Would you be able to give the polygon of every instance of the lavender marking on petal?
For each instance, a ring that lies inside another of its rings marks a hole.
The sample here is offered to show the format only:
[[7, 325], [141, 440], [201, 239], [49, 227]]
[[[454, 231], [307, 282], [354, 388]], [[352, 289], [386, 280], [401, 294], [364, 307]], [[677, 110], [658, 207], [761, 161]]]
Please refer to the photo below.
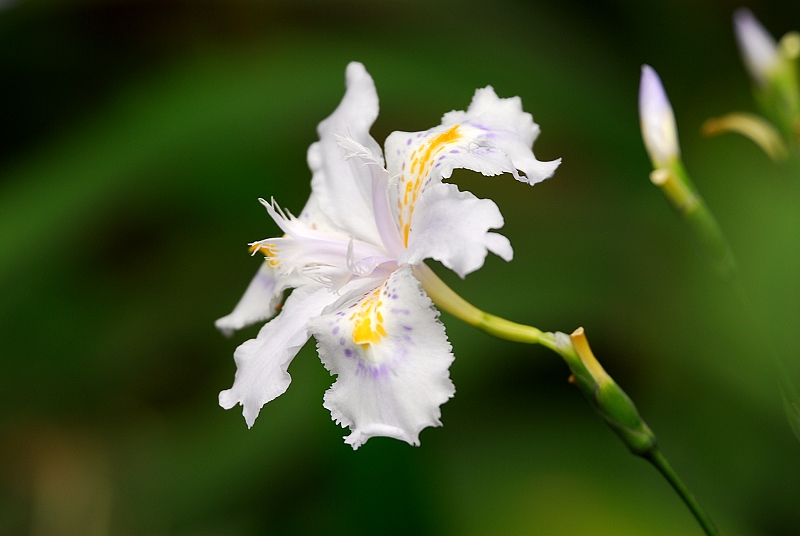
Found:
[[258, 279], [264, 289], [274, 289], [275, 285], [275, 280], [267, 276], [259, 271], [257, 274]]
[[346, 348], [344, 352], [346, 357], [352, 357], [353, 355], [353, 353], [351, 349], [350, 348]]
[[373, 379], [377, 379], [380, 377], [387, 377], [389, 372], [388, 368], [385, 363], [377, 367], [369, 366], [368, 370], [370, 374]]
[[335, 326], [337, 327], [334, 327], [333, 332], [332, 330], [333, 335], [339, 334], [338, 333], [340, 329], [339, 326]]

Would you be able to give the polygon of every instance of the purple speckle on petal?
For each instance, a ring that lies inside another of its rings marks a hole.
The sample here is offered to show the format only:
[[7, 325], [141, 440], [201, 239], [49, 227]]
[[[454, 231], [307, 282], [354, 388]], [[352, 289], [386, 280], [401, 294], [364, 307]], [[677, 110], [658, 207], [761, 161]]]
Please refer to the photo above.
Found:
[[410, 326], [402, 326], [404, 330], [408, 331], [412, 331], [414, 329]]
[[449, 151], [452, 154], [459, 154], [460, 151], [458, 149], [454, 149]]
[[336, 328], [335, 326], [332, 332], [334, 335], [338, 334], [340, 328], [338, 327], [340, 326], [336, 326]]
[[412, 141], [412, 140], [410, 137], [407, 141], [407, 145], [410, 145]]
[[340, 338], [339, 343], [340, 345], [344, 346], [346, 342], [345, 338]]
[[388, 374], [388, 369], [384, 363], [380, 367], [374, 368], [370, 367], [370, 372], [373, 379], [380, 377], [386, 377]]
[[359, 360], [357, 365], [356, 372], [356, 376], [369, 376], [374, 380], [381, 378], [385, 378], [389, 376], [390, 371], [386, 364], [376, 365]]
[[411, 342], [412, 341], [411, 337], [407, 335], [403, 335], [403, 339], [407, 342]]
[[344, 350], [346, 351], [344, 352], [346, 357], [352, 357], [353, 355], [353, 353], [351, 349], [348, 348]]
[[398, 296], [397, 294], [393, 294], [391, 297], [391, 298], [396, 300], [397, 298], [398, 300]]
[[270, 290], [274, 288], [275, 284], [275, 280], [265, 275], [260, 272], [257, 272], [257, 277], [263, 288]]

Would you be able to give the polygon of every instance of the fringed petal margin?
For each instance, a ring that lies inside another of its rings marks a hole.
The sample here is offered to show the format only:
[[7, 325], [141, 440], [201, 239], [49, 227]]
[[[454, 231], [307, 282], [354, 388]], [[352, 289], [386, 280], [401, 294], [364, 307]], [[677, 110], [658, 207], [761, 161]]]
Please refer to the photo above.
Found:
[[243, 405], [243, 412], [248, 428], [252, 426], [263, 405], [285, 392], [291, 382], [291, 378], [287, 370], [291, 361], [310, 336], [308, 328], [309, 320], [320, 315], [326, 306], [336, 301], [339, 297], [322, 286], [307, 285], [296, 289], [288, 298], [280, 314], [262, 328], [256, 338], [247, 341], [238, 347], [234, 354], [237, 369], [233, 386], [219, 394], [219, 404], [226, 409], [230, 409], [237, 404]]
[[419, 432], [427, 426], [440, 426], [440, 405], [453, 396], [455, 389], [449, 377], [449, 367], [454, 359], [437, 311], [407, 265], [392, 273], [379, 287], [331, 312], [311, 321], [310, 328], [317, 341], [321, 360], [332, 375], [337, 375], [337, 380], [324, 396], [324, 406], [330, 410], [334, 420], [352, 431], [344, 440], [356, 449], [371, 437], [386, 436], [403, 440], [413, 445], [419, 445]]

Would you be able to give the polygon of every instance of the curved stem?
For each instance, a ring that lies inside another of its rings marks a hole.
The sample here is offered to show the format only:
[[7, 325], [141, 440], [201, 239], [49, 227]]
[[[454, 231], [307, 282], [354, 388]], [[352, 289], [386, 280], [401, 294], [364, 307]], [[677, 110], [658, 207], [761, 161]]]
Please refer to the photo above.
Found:
[[425, 264], [422, 263], [413, 267], [414, 272], [428, 295], [438, 307], [467, 323], [480, 329], [496, 337], [512, 341], [533, 344], [541, 344], [557, 352], [559, 351], [553, 334], [543, 332], [534, 327], [516, 323], [482, 311], [457, 294], [448, 286]]
[[494, 336], [511, 341], [543, 345], [557, 353], [564, 359], [572, 372], [571, 381], [578, 386], [592, 406], [629, 449], [632, 453], [651, 462], [668, 481], [690, 510], [708, 536], [717, 536], [718, 532], [708, 516], [668, 462], [657, 445], [655, 435], [641, 418], [633, 402], [605, 371], [593, 354], [582, 328], [578, 328], [570, 337], [562, 333], [546, 333], [534, 327], [516, 323], [482, 311], [464, 299], [444, 283], [425, 263], [414, 266], [414, 273], [433, 302], [441, 309]]

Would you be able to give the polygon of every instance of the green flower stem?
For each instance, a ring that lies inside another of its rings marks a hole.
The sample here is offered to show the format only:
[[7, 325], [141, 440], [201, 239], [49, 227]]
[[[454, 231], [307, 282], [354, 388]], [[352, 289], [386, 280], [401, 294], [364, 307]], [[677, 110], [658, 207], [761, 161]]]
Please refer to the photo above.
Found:
[[800, 35], [796, 32], [790, 32], [781, 39], [778, 47], [779, 59], [777, 67], [769, 74], [767, 84], [763, 86], [755, 86], [754, 91], [755, 97], [765, 115], [773, 121], [781, 131], [788, 144], [793, 142], [796, 149], [800, 140], [800, 79], [798, 75], [798, 57], [800, 57]]
[[656, 169], [650, 174], [651, 181], [661, 189], [673, 209], [688, 227], [699, 248], [702, 255], [722, 278], [736, 288], [737, 293], [741, 293], [741, 288], [736, 261], [720, 227], [709, 208], [693, 184], [681, 162], [677, 159], [670, 167]]
[[534, 344], [541, 344], [553, 350], [558, 351], [552, 334], [547, 334], [533, 327], [515, 323], [485, 312], [479, 309], [464, 299], [443, 282], [426, 264], [422, 263], [413, 267], [416, 276], [421, 282], [427, 294], [439, 308], [453, 315], [467, 323], [497, 337], [512, 341]]
[[659, 448], [655, 447], [645, 458], [652, 463], [672, 486], [675, 491], [679, 494], [704, 530], [709, 535], [718, 535], [718, 531], [710, 518], [703, 510], [683, 481], [671, 466]]
[[692, 513], [707, 535], [719, 535], [718, 531], [710, 518], [701, 507], [686, 485], [671, 466], [658, 446], [654, 433], [641, 418], [633, 402], [602, 368], [591, 351], [582, 328], [578, 328], [570, 337], [574, 349], [596, 380], [592, 390], [582, 389], [604, 419], [630, 449], [632, 453], [645, 459], [655, 466], [678, 494]]
[[[680, 160], [676, 159], [667, 167], [654, 170], [650, 176], [652, 182], [660, 188], [675, 211], [686, 224], [698, 245], [701, 253], [721, 278], [731, 285], [734, 292], [748, 314], [751, 325], [760, 326], [761, 321], [752, 311], [748, 297], [741, 282], [737, 264], [726, 239], [718, 223], [693, 184]], [[787, 418], [794, 434], [800, 441], [800, 397], [779, 353], [774, 350], [768, 351], [774, 364]], [[791, 64], [791, 72], [784, 73], [793, 84], [784, 90], [787, 95], [794, 95], [800, 100], [800, 93], [797, 87], [796, 59], [800, 51], [800, 34], [789, 34], [798, 42], [794, 45], [796, 49]], [[800, 160], [796, 156], [788, 161], [795, 175], [800, 175]], [[792, 109], [800, 125], [800, 101], [789, 100], [793, 105]], [[769, 340], [768, 335], [763, 335], [763, 340]], [[800, 141], [800, 127], [798, 127], [798, 138]], [[761, 325], [761, 331], [766, 334], [766, 330]]]
[[575, 384], [609, 427], [615, 432], [632, 453], [651, 462], [667, 480], [688, 507], [707, 535], [714, 536], [719, 534], [716, 528], [683, 482], [669, 464], [657, 444], [655, 435], [641, 417], [633, 402], [605, 371], [592, 352], [582, 328], [578, 328], [571, 334], [543, 332], [535, 327], [515, 323], [480, 310], [450, 289], [426, 264], [414, 266], [414, 271], [428, 295], [439, 308], [494, 336], [511, 341], [543, 345], [557, 353], [564, 359], [572, 373], [569, 381]]

